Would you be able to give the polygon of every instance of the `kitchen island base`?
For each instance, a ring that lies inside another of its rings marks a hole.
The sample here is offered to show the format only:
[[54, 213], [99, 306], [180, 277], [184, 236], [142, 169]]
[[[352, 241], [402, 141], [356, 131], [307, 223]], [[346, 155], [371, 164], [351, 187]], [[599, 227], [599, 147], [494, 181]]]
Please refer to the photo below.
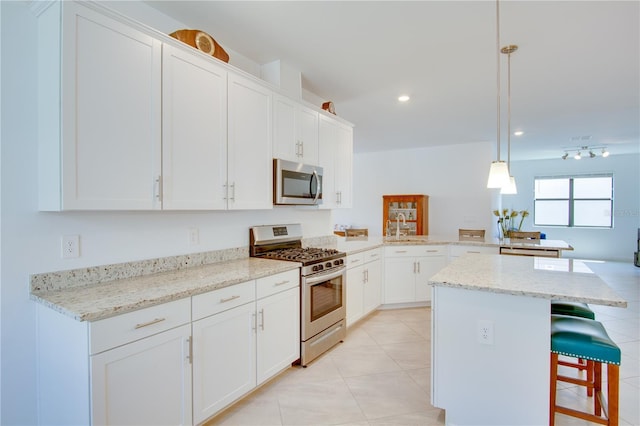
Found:
[[527, 425], [548, 423], [549, 387], [549, 375], [539, 373], [549, 371], [550, 338], [549, 333], [550, 303], [544, 299], [455, 288], [435, 286], [432, 303], [432, 405], [446, 410], [446, 425]]

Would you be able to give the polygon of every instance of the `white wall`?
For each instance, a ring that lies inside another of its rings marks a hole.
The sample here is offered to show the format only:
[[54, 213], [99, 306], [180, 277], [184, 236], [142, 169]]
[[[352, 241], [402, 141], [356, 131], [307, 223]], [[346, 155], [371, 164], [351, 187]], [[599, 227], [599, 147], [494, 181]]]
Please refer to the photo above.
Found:
[[[37, 65], [36, 18], [29, 10], [26, 1], [1, 1], [2, 56], [1, 177], [1, 245], [0, 299], [1, 303], [1, 425], [37, 424], [35, 308], [29, 297], [29, 275], [35, 273], [53, 271], [226, 248], [248, 246], [248, 228], [253, 225], [294, 222], [302, 223], [305, 237], [328, 235], [332, 230], [331, 212], [287, 207], [261, 211], [204, 212], [97, 212], [49, 213], [37, 211], [37, 104], [36, 69]], [[60, 259], [60, 236], [68, 234], [81, 235], [81, 257], [77, 259]], [[188, 230], [192, 226], [200, 229], [200, 245], [188, 246]]]
[[598, 173], [613, 173], [614, 181], [614, 229], [546, 227], [534, 227], [532, 215], [523, 222], [523, 230], [543, 231], [549, 239], [560, 239], [569, 242], [574, 248], [574, 252], [565, 252], [566, 257], [589, 259], [616, 260], [627, 262], [633, 262], [633, 254], [637, 249], [637, 231], [640, 226], [640, 155], [636, 154], [612, 155], [607, 158], [597, 157], [592, 159], [587, 158], [577, 161], [570, 158], [566, 160], [559, 159], [512, 162], [512, 173], [516, 179], [519, 194], [503, 196], [503, 204], [505, 208], [521, 210], [526, 209], [533, 214], [534, 180], [535, 176], [556, 176]]
[[334, 223], [356, 227], [369, 228], [369, 235], [382, 235], [382, 196], [393, 194], [429, 194], [429, 234], [436, 236], [457, 236], [459, 228], [486, 229], [488, 235], [497, 232], [493, 219], [492, 210], [496, 208], [499, 201], [498, 190], [487, 190], [486, 183], [490, 165], [495, 148], [491, 143], [478, 143], [439, 147], [358, 154], [354, 155], [353, 209], [334, 211]]

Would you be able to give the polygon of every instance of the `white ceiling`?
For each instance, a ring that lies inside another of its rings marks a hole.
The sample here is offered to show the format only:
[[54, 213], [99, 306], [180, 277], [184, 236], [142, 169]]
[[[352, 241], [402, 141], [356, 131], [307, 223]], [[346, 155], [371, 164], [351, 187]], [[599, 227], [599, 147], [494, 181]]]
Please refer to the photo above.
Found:
[[[361, 152], [477, 142], [496, 141], [497, 113], [496, 3], [492, 1], [448, 1], [150, 1], [146, 3], [189, 26], [208, 32], [226, 49], [235, 51], [261, 64], [281, 60], [302, 72], [304, 88], [334, 103], [338, 115], [355, 124], [354, 150]], [[524, 1], [502, 0], [500, 4], [500, 45], [517, 44], [520, 49], [511, 58], [512, 113], [511, 129], [525, 131], [524, 135], [511, 138], [511, 159], [558, 158], [566, 147], [607, 145], [612, 154], [640, 153], [640, 1]], [[506, 159], [507, 124], [506, 55], [500, 55], [502, 66], [502, 159]], [[400, 104], [396, 97], [404, 93], [411, 95], [410, 103]]]

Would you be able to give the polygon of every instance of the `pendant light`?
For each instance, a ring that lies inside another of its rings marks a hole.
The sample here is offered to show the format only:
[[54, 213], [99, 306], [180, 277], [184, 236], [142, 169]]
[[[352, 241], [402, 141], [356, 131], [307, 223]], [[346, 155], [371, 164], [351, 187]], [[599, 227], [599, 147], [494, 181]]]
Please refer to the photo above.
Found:
[[508, 105], [508, 159], [507, 163], [510, 176], [509, 177], [509, 183], [501, 188], [501, 194], [517, 194], [517, 189], [515, 179], [511, 174], [510, 155], [511, 146], [510, 142], [511, 130], [511, 69], [510, 60], [511, 54], [518, 49], [518, 45], [509, 45], [501, 48], [501, 53], [507, 54], [508, 58], [508, 83], [507, 87]]
[[501, 188], [509, 183], [509, 173], [507, 164], [503, 161], [500, 160], [500, 78], [500, 25], [499, 4], [499, 0], [496, 0], [496, 44], [497, 66], [497, 160], [492, 162], [491, 165], [487, 184], [487, 188]]

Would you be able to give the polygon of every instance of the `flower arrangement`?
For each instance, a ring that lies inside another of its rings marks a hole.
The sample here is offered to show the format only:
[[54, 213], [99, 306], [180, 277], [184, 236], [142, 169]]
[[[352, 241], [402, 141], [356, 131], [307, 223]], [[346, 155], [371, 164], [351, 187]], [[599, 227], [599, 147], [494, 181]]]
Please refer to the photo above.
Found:
[[[530, 213], [526, 210], [518, 211], [512, 209], [509, 213], [509, 209], [504, 209], [500, 212], [499, 210], [494, 210], [493, 214], [499, 218], [497, 222], [500, 232], [501, 230], [501, 238], [508, 238], [512, 230], [520, 231], [524, 220]], [[521, 217], [517, 228], [515, 228], [514, 224], [518, 216]]]

